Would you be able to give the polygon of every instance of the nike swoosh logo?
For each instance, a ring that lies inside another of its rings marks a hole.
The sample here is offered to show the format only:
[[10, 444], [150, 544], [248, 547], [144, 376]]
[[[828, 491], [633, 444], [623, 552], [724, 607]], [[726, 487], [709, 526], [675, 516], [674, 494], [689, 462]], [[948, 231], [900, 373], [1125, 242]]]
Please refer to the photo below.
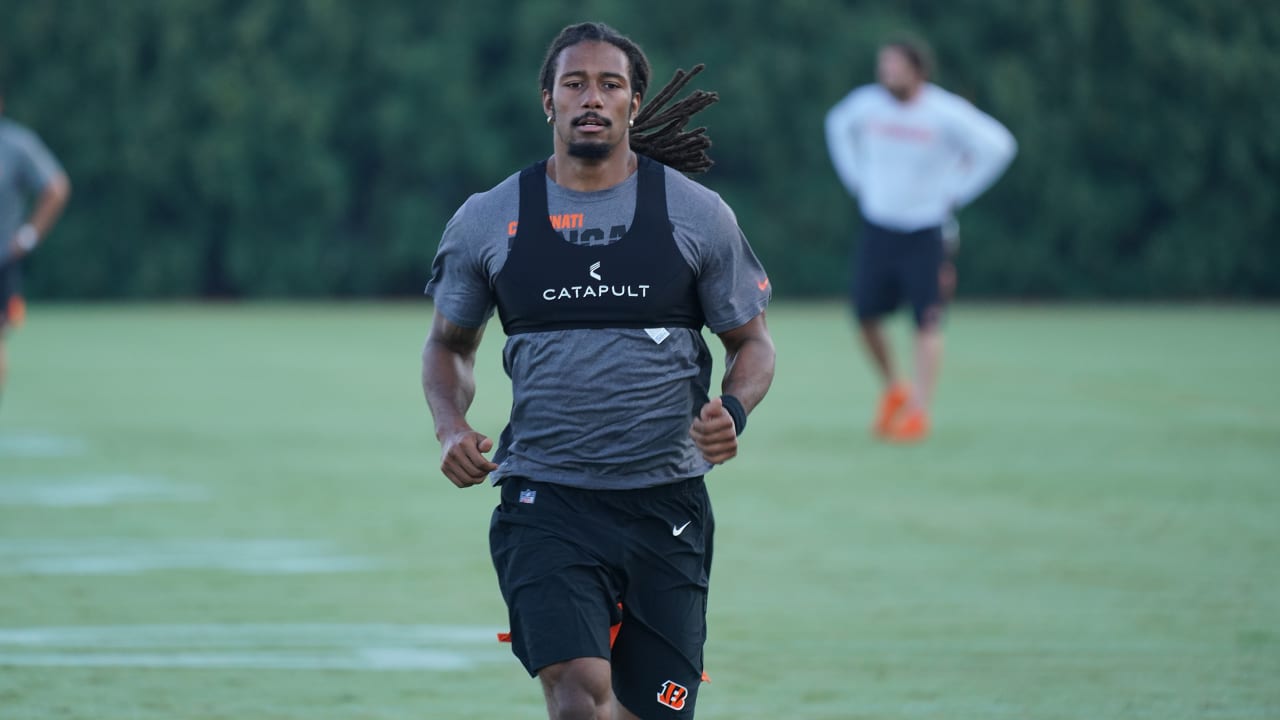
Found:
[[757, 282], [758, 289], [762, 291], [766, 290], [769, 286], [769, 280], [767, 277], [763, 280]]
[[677, 536], [681, 535], [684, 530], [690, 525], [692, 521], [688, 521], [683, 525], [677, 527], [673, 525], [672, 530], [672, 535]]

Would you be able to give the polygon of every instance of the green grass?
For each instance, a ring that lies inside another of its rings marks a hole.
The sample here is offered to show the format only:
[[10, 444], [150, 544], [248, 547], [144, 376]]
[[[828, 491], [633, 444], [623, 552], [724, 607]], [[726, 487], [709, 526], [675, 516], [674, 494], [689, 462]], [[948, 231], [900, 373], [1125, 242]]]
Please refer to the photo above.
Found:
[[[960, 306], [952, 313], [933, 438], [919, 447], [889, 447], [867, 435], [876, 392], [841, 305], [778, 304], [769, 316], [780, 354], [775, 388], [752, 419], [740, 457], [711, 475], [719, 529], [706, 663], [714, 682], [700, 694], [699, 719], [1280, 719], [1280, 312], [1272, 308], [1029, 308]], [[0, 491], [113, 474], [151, 479], [199, 492], [199, 500], [127, 499], [106, 505], [63, 507], [0, 502], [0, 631], [94, 626], [128, 636], [130, 626], [280, 625], [295, 629], [287, 651], [307, 654], [306, 624], [502, 627], [505, 617], [486, 550], [492, 489], [456, 490], [437, 471], [438, 451], [418, 385], [418, 354], [431, 314], [423, 305], [34, 306], [27, 327], [10, 338], [11, 381], [0, 405]], [[481, 640], [461, 647], [478, 665], [469, 671], [296, 670], [119, 666], [105, 647], [0, 646], [0, 719], [80, 718], [93, 720], [544, 718], [539, 690], [502, 647]], [[257, 573], [191, 568], [129, 574], [53, 574], [23, 570], [23, 543], [54, 541], [164, 549], [182, 541], [301, 539], [376, 563], [367, 572]], [[483, 347], [474, 425], [497, 435], [508, 398], [496, 326]], [[82, 452], [44, 458], [19, 449], [41, 435], [79, 442]], [[235, 648], [253, 657], [282, 649], [265, 640]], [[34, 653], [56, 664], [44, 667], [13, 658]], [[79, 665], [72, 657], [101, 657], [100, 666]], [[192, 637], [190, 651], [209, 652], [208, 644]]]

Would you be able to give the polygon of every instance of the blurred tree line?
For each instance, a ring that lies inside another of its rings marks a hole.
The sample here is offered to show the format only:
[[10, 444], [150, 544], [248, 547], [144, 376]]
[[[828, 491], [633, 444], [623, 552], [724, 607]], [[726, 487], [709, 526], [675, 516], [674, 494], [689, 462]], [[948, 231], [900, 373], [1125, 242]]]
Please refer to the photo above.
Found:
[[937, 81], [1008, 124], [1020, 143], [1020, 156], [995, 188], [963, 212], [962, 295], [973, 297], [1280, 297], [1280, 4], [1197, 0], [710, 0], [691, 2], [444, 0], [439, 2], [310, 0], [46, 0], [8, 3], [0, 19], [0, 73], [7, 77], [6, 114], [36, 129], [66, 165], [76, 192], [51, 242], [29, 261], [28, 289], [43, 298], [158, 297], [399, 296], [421, 292], [444, 223], [462, 201], [552, 150], [540, 106], [537, 74], [547, 43], [563, 25], [587, 19], [607, 21], [642, 44], [654, 65], [655, 91], [676, 68], [708, 63], [696, 85], [719, 91], [722, 100], [696, 119], [709, 127], [717, 166], [700, 180], [727, 198], [783, 296], [835, 295], [843, 292], [856, 212], [828, 162], [822, 128], [825, 111], [853, 87], [872, 80], [876, 43], [905, 30], [930, 40], [938, 60]]

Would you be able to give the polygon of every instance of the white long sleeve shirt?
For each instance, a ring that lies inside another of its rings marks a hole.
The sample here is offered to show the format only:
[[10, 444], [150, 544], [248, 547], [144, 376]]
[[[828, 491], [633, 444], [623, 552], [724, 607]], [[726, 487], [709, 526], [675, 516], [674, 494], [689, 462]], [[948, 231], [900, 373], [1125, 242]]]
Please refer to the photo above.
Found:
[[863, 216], [874, 224], [904, 233], [944, 224], [954, 210], [968, 204], [994, 183], [1013, 159], [1017, 146], [1014, 137], [1003, 125], [962, 98], [932, 84], [925, 84], [916, 97], [904, 104], [877, 83], [855, 89], [829, 111], [825, 123], [828, 148], [839, 177], [851, 195], [857, 197]]

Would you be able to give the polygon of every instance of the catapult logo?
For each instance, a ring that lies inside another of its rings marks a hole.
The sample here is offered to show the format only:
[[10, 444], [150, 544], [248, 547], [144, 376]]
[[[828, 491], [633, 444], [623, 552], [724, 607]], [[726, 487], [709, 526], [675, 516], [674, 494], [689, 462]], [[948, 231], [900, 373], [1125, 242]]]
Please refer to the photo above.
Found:
[[[613, 285], [601, 283], [595, 284], [568, 286], [559, 288], [547, 288], [542, 294], [544, 300], [550, 302], [610, 297], [631, 298], [646, 298], [648, 289], [652, 286], [646, 284], [638, 285]], [[599, 281], [603, 279], [599, 271], [603, 264], [597, 260], [588, 267], [588, 276], [595, 281]]]

